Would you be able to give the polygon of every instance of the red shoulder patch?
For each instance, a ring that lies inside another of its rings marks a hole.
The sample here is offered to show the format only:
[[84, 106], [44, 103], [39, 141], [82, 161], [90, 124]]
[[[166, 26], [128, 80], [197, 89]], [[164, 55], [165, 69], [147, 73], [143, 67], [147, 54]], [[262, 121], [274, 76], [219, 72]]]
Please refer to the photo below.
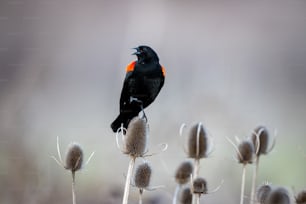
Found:
[[161, 65], [162, 71], [163, 76], [165, 77], [166, 73], [166, 71], [164, 67], [164, 66]]
[[135, 66], [136, 62], [137, 61], [132, 61], [131, 63], [127, 65], [126, 70], [126, 72], [130, 72], [134, 71]]

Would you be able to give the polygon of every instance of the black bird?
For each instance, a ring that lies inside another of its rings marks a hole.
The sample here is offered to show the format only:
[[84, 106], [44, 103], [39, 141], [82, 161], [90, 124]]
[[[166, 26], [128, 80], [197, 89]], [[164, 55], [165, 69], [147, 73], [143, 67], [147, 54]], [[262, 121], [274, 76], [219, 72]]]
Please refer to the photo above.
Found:
[[164, 67], [159, 64], [159, 59], [155, 51], [151, 48], [147, 46], [138, 46], [133, 54], [137, 56], [137, 60], [130, 63], [126, 68], [126, 75], [121, 93], [120, 102], [120, 112], [119, 116], [115, 119], [111, 125], [112, 130], [115, 132], [120, 128], [122, 124], [125, 129], [128, 125], [131, 119], [136, 116], [154, 101], [163, 86], [165, 77], [165, 71]]

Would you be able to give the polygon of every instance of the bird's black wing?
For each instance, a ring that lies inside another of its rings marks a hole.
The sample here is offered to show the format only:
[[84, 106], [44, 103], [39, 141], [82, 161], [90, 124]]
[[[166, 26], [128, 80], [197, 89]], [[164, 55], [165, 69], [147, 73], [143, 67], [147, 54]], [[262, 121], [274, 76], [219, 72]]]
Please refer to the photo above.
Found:
[[123, 110], [126, 105], [128, 105], [128, 104], [130, 100], [130, 95], [131, 81], [133, 81], [132, 77], [133, 75], [133, 73], [131, 72], [127, 72], [126, 75], [123, 85], [122, 92], [121, 90], [120, 103], [120, 113]]

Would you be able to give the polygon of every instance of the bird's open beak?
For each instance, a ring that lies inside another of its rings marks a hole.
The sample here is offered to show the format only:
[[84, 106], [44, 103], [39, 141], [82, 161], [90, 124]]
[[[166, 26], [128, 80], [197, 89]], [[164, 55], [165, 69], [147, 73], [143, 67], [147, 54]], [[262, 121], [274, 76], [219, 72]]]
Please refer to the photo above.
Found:
[[136, 50], [137, 51], [132, 54], [133, 55], [140, 55], [141, 53], [138, 47], [134, 48], [131, 48]]

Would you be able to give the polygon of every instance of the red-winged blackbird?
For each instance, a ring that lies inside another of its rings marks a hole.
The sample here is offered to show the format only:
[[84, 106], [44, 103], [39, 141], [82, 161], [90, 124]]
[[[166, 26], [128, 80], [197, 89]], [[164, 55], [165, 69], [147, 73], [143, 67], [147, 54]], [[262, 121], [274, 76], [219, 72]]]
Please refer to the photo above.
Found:
[[154, 101], [161, 89], [164, 83], [165, 73], [165, 69], [159, 63], [159, 58], [154, 50], [147, 46], [138, 46], [133, 54], [137, 56], [137, 60], [130, 63], [126, 68], [126, 76], [124, 81], [120, 99], [120, 114], [111, 125], [112, 130], [115, 132], [121, 127], [121, 123], [126, 128], [132, 118], [138, 115], [140, 111], [141, 111], [148, 106]]

